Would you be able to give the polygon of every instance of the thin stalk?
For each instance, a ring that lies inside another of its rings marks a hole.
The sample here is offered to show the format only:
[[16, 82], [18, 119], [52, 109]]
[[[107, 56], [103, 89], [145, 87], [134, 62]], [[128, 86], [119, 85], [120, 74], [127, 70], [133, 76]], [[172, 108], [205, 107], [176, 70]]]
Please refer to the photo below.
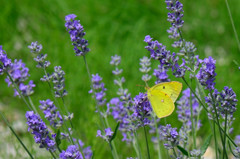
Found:
[[34, 111], [35, 112], [38, 114], [39, 114], [35, 106], [32, 101], [30, 96], [28, 96], [28, 99], [30, 104]]
[[27, 106], [30, 110], [33, 110], [33, 108], [31, 108], [31, 107], [28, 102], [27, 102], [25, 98], [22, 94], [15, 82], [13, 80], [10, 74], [6, 71], [7, 75], [10, 79], [12, 83], [16, 89], [18, 93], [21, 97]]
[[[61, 97], [63, 104], [63, 105], [65, 109], [66, 113], [70, 113], [69, 112], [65, 104], [64, 98], [62, 97]], [[71, 118], [69, 121], [72, 128], [74, 128], [72, 123]]]
[[147, 149], [148, 159], [150, 159], [150, 154], [148, 142], [147, 136], [146, 129], [143, 123], [142, 122], [143, 125], [145, 138]]
[[[114, 140], [113, 142], [112, 140], [110, 144], [112, 149], [111, 149], [115, 155], [114, 154], [115, 157], [113, 158], [118, 159], [119, 158], [118, 155], [115, 144]], [[110, 126], [108, 122], [108, 120], [106, 116], [104, 116], [104, 117], [107, 127], [111, 127]]]
[[[190, 107], [191, 115], [192, 129], [193, 144], [194, 149], [196, 149], [196, 138], [195, 133], [196, 135], [195, 130], [196, 132], [195, 127], [195, 122], [193, 118], [193, 112], [192, 97], [192, 92], [190, 89], [190, 99], [189, 97], [190, 103]], [[192, 85], [192, 81], [191, 79], [191, 83]]]
[[[137, 154], [137, 156], [139, 159], [143, 159], [142, 158], [140, 147], [137, 139], [137, 133], [135, 132], [133, 132], [134, 137], [133, 140], [133, 146]], [[130, 136], [130, 135], [129, 134], [129, 136]], [[136, 145], [137, 145], [137, 146], [136, 147]]]
[[240, 51], [240, 44], [237, 32], [235, 26], [232, 16], [230, 8], [228, 2], [228, 0], [225, 0], [225, 1], [227, 8], [230, 19], [234, 33], [237, 43], [239, 51]]
[[[223, 159], [224, 159], [225, 154], [227, 158], [226, 144], [226, 134], [225, 136], [224, 134], [223, 145]], [[225, 135], [227, 132], [227, 111], [225, 111], [225, 124], [224, 129]]]
[[160, 141], [159, 137], [160, 139], [159, 134], [158, 127], [156, 119], [156, 115], [154, 115], [154, 122], [157, 136], [157, 144], [158, 154], [158, 158], [161, 159], [162, 158], [160, 144], [160, 142], [159, 139]]
[[214, 139], [215, 147], [215, 151], [216, 159], [218, 159], [218, 145], [216, 135], [215, 127], [215, 123], [213, 121], [213, 127]]
[[[85, 55], [83, 57], [85, 66], [86, 66], [87, 73], [89, 78], [91, 88], [93, 91], [94, 97], [95, 95], [95, 90], [93, 88], [93, 84], [91, 80], [91, 76], [89, 68], [86, 60]], [[106, 128], [106, 126], [103, 119], [102, 118], [101, 114], [100, 113], [99, 107], [96, 105], [96, 109], [99, 115], [100, 120], [104, 128], [105, 126]]]
[[[223, 140], [222, 133], [220, 127], [221, 129], [220, 123], [218, 117], [218, 113], [217, 112], [215, 100], [212, 95], [212, 91], [211, 90], [210, 95], [213, 101], [213, 105], [215, 114], [215, 117], [217, 121], [217, 123], [219, 130], [221, 140], [222, 144], [223, 144]], [[213, 120], [215, 121], [214, 118]], [[223, 145], [223, 146], [224, 146], [225, 145]]]
[[7, 125], [11, 131], [17, 139], [28, 154], [31, 159], [35, 159], [34, 158], [27, 148], [18, 136], [8, 121], [2, 112], [0, 110], [0, 114], [4, 121]]
[[177, 154], [173, 146], [173, 152], [175, 157], [177, 158]]
[[56, 159], [56, 158], [52, 151], [50, 149], [49, 151], [50, 153], [54, 159]]
[[[185, 79], [186, 78], [182, 77], [183, 80], [187, 86], [188, 86], [195, 96], [200, 104], [202, 105], [205, 110], [205, 111], [209, 113], [209, 112], [206, 107], [196, 94], [197, 93], [193, 92], [193, 90], [189, 85]], [[225, 134], [224, 130], [223, 130], [219, 124], [214, 120], [213, 120], [218, 126], [220, 129], [222, 133], [223, 131], [224, 135], [226, 135], [226, 136], [231, 142], [236, 148], [237, 146], [235, 142], [234, 142], [228, 134]]]

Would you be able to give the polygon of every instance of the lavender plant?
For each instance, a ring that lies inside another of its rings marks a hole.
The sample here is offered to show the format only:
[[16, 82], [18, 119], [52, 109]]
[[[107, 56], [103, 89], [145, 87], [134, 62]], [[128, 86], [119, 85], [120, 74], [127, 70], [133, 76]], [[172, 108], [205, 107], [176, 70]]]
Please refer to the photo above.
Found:
[[[123, 69], [120, 69], [121, 57], [117, 55], [112, 56], [110, 63], [114, 68], [112, 72], [114, 76], [114, 83], [117, 87], [117, 91], [113, 98], [108, 98], [108, 92], [101, 76], [97, 73], [91, 74], [86, 58], [87, 53], [91, 50], [88, 47], [88, 40], [84, 39], [85, 32], [76, 15], [70, 14], [65, 17], [65, 26], [70, 36], [76, 56], [82, 56], [91, 85], [89, 93], [92, 95], [96, 111], [99, 117], [99, 128], [96, 132], [96, 137], [100, 137], [108, 144], [114, 159], [122, 158], [122, 155], [115, 143], [115, 138], [119, 136], [116, 132], [121, 132], [122, 136], [122, 142], [125, 142], [133, 148], [138, 159], [152, 158], [154, 150], [150, 150], [149, 143], [153, 144], [157, 153], [158, 159], [171, 157], [172, 158], [202, 158], [207, 149], [210, 145], [212, 135], [214, 139], [215, 158], [228, 158], [230, 153], [239, 159], [240, 154], [240, 139], [239, 135], [233, 140], [231, 134], [234, 130], [231, 124], [235, 121], [234, 114], [236, 111], [237, 101], [236, 94], [231, 87], [225, 86], [221, 92], [216, 89], [216, 61], [211, 56], [201, 60], [196, 53], [197, 50], [194, 44], [185, 40], [182, 35], [183, 19], [183, 6], [181, 2], [177, 0], [165, 0], [169, 12], [167, 18], [171, 26], [167, 31], [169, 34], [169, 38], [173, 40], [172, 47], [178, 51], [173, 52], [163, 44], [147, 35], [144, 40], [147, 44], [145, 47], [149, 54], [140, 59], [140, 66], [139, 71], [143, 74], [141, 79], [147, 88], [150, 82], [157, 84], [170, 82], [170, 72], [177, 80], [181, 80], [188, 88], [182, 91], [182, 95], [176, 103], [178, 120], [182, 125], [180, 128], [174, 127], [165, 120], [157, 118], [156, 114], [153, 110], [148, 95], [144, 92], [140, 92], [136, 95], [131, 95], [130, 91], [124, 87], [125, 79], [122, 75]], [[29, 109], [25, 115], [29, 132], [34, 135], [35, 142], [42, 148], [49, 152], [52, 158], [71, 159], [92, 159], [94, 155], [90, 147], [84, 147], [84, 143], [77, 137], [75, 131], [76, 127], [72, 124], [73, 113], [69, 112], [64, 99], [67, 94], [65, 87], [65, 73], [61, 66], [54, 66], [54, 73], [49, 73], [47, 69], [51, 63], [46, 59], [48, 55], [42, 53], [43, 46], [37, 42], [33, 42], [28, 47], [33, 55], [34, 59], [37, 63], [36, 67], [42, 69], [43, 76], [40, 80], [47, 83], [50, 91], [52, 95], [52, 99], [40, 100], [40, 114], [31, 99], [31, 96], [34, 92], [33, 88], [36, 86], [32, 80], [26, 83], [30, 75], [29, 70], [21, 60], [12, 60], [8, 58], [5, 52], [0, 45], [0, 75], [6, 74], [6, 83], [10, 86], [14, 88], [14, 95], [21, 98]], [[202, 123], [200, 118], [202, 114], [205, 114], [209, 120], [209, 125], [213, 133], [208, 136], [201, 137], [197, 137], [197, 132], [201, 129]], [[31, 158], [34, 158], [8, 122], [2, 112], [0, 113], [4, 120]], [[198, 144], [196, 140], [201, 140], [205, 138], [204, 144]], [[141, 140], [145, 140], [144, 150], [140, 144]], [[158, 66], [152, 70], [151, 63], [156, 63]], [[150, 134], [152, 138], [152, 142], [147, 141]], [[141, 130], [143, 130], [144, 139], [141, 139]], [[152, 74], [157, 78], [152, 78]], [[116, 124], [113, 126], [113, 120]]]

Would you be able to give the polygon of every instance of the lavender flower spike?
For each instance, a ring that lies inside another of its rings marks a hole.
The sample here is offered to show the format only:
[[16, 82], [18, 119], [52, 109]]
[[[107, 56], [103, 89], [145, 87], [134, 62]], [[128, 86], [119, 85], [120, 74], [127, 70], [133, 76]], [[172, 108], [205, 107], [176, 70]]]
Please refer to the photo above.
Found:
[[31, 131], [32, 134], [34, 134], [34, 138], [36, 143], [40, 144], [39, 148], [46, 148], [48, 150], [53, 151], [51, 152], [55, 151], [56, 147], [55, 148], [56, 144], [55, 141], [51, 139], [50, 134], [50, 132], [48, 130], [46, 125], [42, 120], [39, 115], [33, 113], [35, 112], [31, 111], [27, 111], [25, 116], [26, 116], [28, 127], [29, 125], [28, 131]]
[[216, 75], [215, 68], [216, 70], [215, 63], [216, 65], [216, 60], [214, 60], [211, 56], [207, 58], [206, 58], [203, 60], [199, 60], [202, 65], [202, 68], [201, 66], [200, 70], [196, 76], [201, 84], [201, 85], [205, 86], [205, 88], [210, 90], [214, 90], [215, 82], [214, 82]]
[[88, 44], [88, 40], [86, 40], [82, 37], [84, 37], [86, 33], [84, 31], [83, 27], [80, 23], [80, 20], [75, 20], [76, 17], [78, 17], [74, 14], [70, 14], [65, 17], [65, 22], [66, 20], [65, 26], [70, 35], [72, 43], [73, 47], [74, 45], [74, 50], [76, 54], [76, 56], [83, 56], [87, 54], [90, 50], [91, 49], [87, 48]]
[[44, 100], [40, 101], [40, 104], [42, 105], [39, 106], [41, 110], [42, 110], [45, 115], [45, 117], [50, 123], [50, 125], [56, 128], [58, 128], [62, 126], [63, 122], [62, 116], [60, 114], [58, 110], [57, 112], [57, 108], [50, 99], [47, 99], [45, 102]]
[[83, 159], [83, 157], [78, 148], [78, 146], [74, 145], [69, 145], [65, 152], [64, 149], [60, 154], [60, 156], [59, 154], [60, 159]]
[[113, 134], [113, 130], [112, 132], [111, 128], [107, 128], [105, 129], [105, 133], [103, 136], [101, 130], [98, 130], [97, 133], [96, 137], [100, 137], [107, 141], [108, 143], [111, 138]]
[[0, 75], [2, 75], [5, 70], [9, 67], [11, 66], [11, 59], [8, 59], [7, 54], [6, 56], [4, 49], [3, 51], [1, 44], [0, 47]]

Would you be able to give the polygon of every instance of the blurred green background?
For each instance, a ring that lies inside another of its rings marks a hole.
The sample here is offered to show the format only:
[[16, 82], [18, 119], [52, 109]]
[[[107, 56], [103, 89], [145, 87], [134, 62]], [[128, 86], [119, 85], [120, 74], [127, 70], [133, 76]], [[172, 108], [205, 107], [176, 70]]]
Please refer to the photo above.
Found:
[[[112, 55], [117, 54], [122, 56], [122, 61], [121, 66], [124, 70], [123, 75], [126, 79], [125, 88], [128, 88], [132, 95], [136, 95], [140, 91], [145, 91], [144, 88], [137, 86], [143, 84], [141, 80], [141, 73], [138, 71], [139, 67], [139, 58], [148, 55], [148, 52], [144, 49], [145, 43], [143, 42], [145, 35], [151, 35], [154, 39], [158, 40], [167, 46], [170, 51], [172, 40], [168, 40], [168, 35], [166, 31], [171, 25], [166, 21], [167, 17], [166, 3], [162, 0], [130, 0], [126, 1], [120, 0], [103, 0], [99, 1], [93, 0], [70, 0], [66, 1], [60, 0], [43, 0], [39, 1], [25, 0], [1, 0], [0, 21], [0, 43], [11, 59], [22, 59], [30, 69], [31, 78], [37, 85], [33, 98], [35, 105], [39, 105], [39, 100], [50, 98], [49, 90], [47, 84], [38, 80], [44, 75], [37, 67], [27, 47], [33, 41], [37, 41], [43, 45], [43, 52], [48, 54], [48, 59], [51, 63], [48, 71], [52, 72], [54, 66], [61, 65], [66, 74], [66, 88], [69, 93], [65, 100], [71, 112], [75, 112], [73, 121], [77, 132], [78, 138], [82, 139], [87, 145], [91, 145], [95, 154], [95, 158], [110, 158], [111, 154], [108, 144], [96, 137], [98, 117], [95, 112], [95, 107], [91, 98], [87, 91], [90, 89], [89, 81], [83, 61], [82, 57], [76, 57], [72, 47], [69, 35], [65, 29], [64, 25], [65, 21], [65, 15], [73, 13], [77, 15], [85, 29], [86, 34], [85, 38], [89, 40], [89, 47], [91, 51], [87, 56], [87, 60], [92, 73], [98, 73], [102, 76], [108, 90], [107, 95], [108, 99], [116, 95], [117, 88], [113, 83], [114, 77], [111, 72], [112, 68], [109, 63]], [[186, 40], [194, 42], [197, 48], [197, 52], [201, 58], [212, 56], [217, 60], [217, 74], [216, 87], [221, 90], [226, 85], [232, 87], [238, 96], [240, 95], [240, 87], [239, 82], [240, 73], [233, 60], [240, 62], [240, 55], [224, 0], [212, 0], [190, 1], [183, 0], [184, 10], [184, 20], [183, 35]], [[5, 76], [0, 76], [0, 100], [1, 108], [6, 114], [10, 121], [14, 122], [13, 112], [16, 112], [20, 118], [24, 119], [24, 115], [27, 108], [21, 99], [13, 97], [13, 90], [7, 86], [4, 80]], [[231, 10], [238, 34], [240, 32], [240, 9], [239, 11], [240, 1], [235, 0], [229, 2]], [[135, 156], [134, 151], [121, 142], [121, 135], [118, 133], [117, 146], [123, 159], [129, 156]], [[176, 113], [166, 119], [175, 126], [180, 127], [180, 123], [178, 123]], [[199, 133], [209, 130], [208, 122], [204, 120], [203, 127]], [[238, 134], [240, 129], [236, 123], [240, 120], [236, 115], [235, 128], [234, 134]], [[111, 121], [111, 126], [115, 128], [115, 123]], [[29, 137], [29, 140], [33, 141], [33, 137]], [[157, 154], [152, 151], [153, 156]], [[238, 109], [236, 114], [240, 114]]]

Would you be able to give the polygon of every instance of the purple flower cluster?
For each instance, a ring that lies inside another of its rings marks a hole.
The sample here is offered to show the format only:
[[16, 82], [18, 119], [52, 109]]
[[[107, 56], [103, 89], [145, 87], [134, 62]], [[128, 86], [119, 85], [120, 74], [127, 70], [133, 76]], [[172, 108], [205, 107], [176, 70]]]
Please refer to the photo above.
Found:
[[[60, 159], [85, 159], [83, 158], [87, 159], [91, 159], [93, 155], [93, 153], [90, 146], [89, 146], [85, 148], [83, 148], [84, 144], [81, 140], [78, 140], [80, 146], [82, 150], [82, 154], [79, 150], [79, 147], [76, 145], [72, 145], [68, 146], [68, 147], [65, 152], [64, 149], [60, 154], [60, 156], [59, 154]], [[84, 154], [84, 158], [83, 156]]]
[[[183, 25], [184, 21], [182, 20], [183, 14], [183, 5], [177, 0], [166, 0], [167, 8], [170, 12], [168, 14], [168, 18], [167, 20], [171, 23], [171, 27], [166, 31], [169, 33], [169, 38], [172, 39], [176, 40], [181, 37], [179, 27], [180, 29]], [[179, 40], [174, 42], [173, 47], [182, 47], [183, 45], [183, 39], [179, 39]]]
[[46, 125], [42, 120], [39, 115], [33, 113], [35, 112], [31, 111], [27, 111], [25, 116], [26, 116], [28, 127], [29, 125], [28, 131], [31, 131], [32, 134], [34, 134], [34, 138], [36, 143], [40, 144], [40, 148], [46, 148], [46, 149], [51, 151], [55, 151], [56, 145], [55, 141], [50, 137], [50, 132], [48, 130]]
[[121, 62], [121, 57], [117, 55], [113, 55], [115, 56], [111, 56], [111, 59], [110, 64], [115, 66], [115, 70], [114, 70], [111, 72], [115, 75], [120, 75], [121, 74], [123, 70], [118, 68], [118, 66]]
[[150, 122], [149, 118], [150, 118], [152, 110], [152, 108], [150, 103], [147, 97], [147, 94], [141, 93], [140, 92], [138, 96], [137, 94], [133, 100], [134, 111], [135, 112], [131, 115], [137, 118], [140, 123], [139, 122], [139, 126], [141, 126], [148, 125]]
[[65, 152], [64, 149], [60, 154], [60, 156], [59, 154], [60, 159], [83, 159], [83, 157], [79, 150], [78, 146], [74, 145], [69, 145]]
[[[29, 76], [30, 76], [28, 72], [29, 72], [29, 70], [26, 66], [25, 63], [22, 62], [22, 60], [17, 61], [15, 58], [14, 63], [12, 63], [8, 70], [9, 75], [12, 77], [13, 82], [14, 82], [18, 85], [23, 82], [27, 80]], [[13, 84], [10, 78], [8, 76], [5, 80], [8, 84], [8, 86], [12, 85]]]
[[165, 125], [167, 126], [160, 126], [159, 130], [161, 140], [167, 142], [165, 143], [164, 144], [165, 148], [168, 149], [172, 149], [178, 145], [179, 145], [179, 135], [177, 131], [177, 128], [172, 128], [170, 124]]
[[3, 51], [1, 44], [0, 47], [0, 75], [2, 75], [7, 68], [11, 66], [11, 59], [9, 59], [5, 53], [4, 49]]
[[48, 100], [43, 101], [45, 100], [40, 101], [40, 105], [41, 104], [39, 107], [43, 112], [45, 114], [45, 118], [49, 121], [51, 126], [55, 127], [53, 128], [58, 128], [62, 126], [63, 122], [62, 116], [60, 114], [58, 110], [57, 112], [57, 108], [50, 99], [46, 99]]
[[147, 34], [144, 41], [149, 45], [145, 47], [150, 53], [151, 58], [159, 61], [162, 68], [163, 67], [166, 69], [171, 68], [174, 76], [178, 77], [183, 77], [185, 74], [185, 67], [184, 69], [185, 63], [183, 62], [180, 66], [178, 62], [179, 61], [179, 57], [174, 53], [171, 54], [170, 51], [166, 50], [166, 46], [163, 45], [156, 40], [154, 41], [152, 41], [152, 38], [148, 35]]
[[139, 70], [143, 73], [145, 74], [142, 76], [142, 80], [146, 82], [150, 80], [151, 79], [151, 75], [148, 74], [148, 73], [151, 69], [150, 65], [151, 65], [150, 59], [148, 57], [144, 56], [141, 60], [140, 58], [140, 64], [141, 68]]
[[119, 129], [122, 133], [123, 134], [123, 138], [122, 141], [130, 141], [127, 138], [126, 132], [132, 132], [136, 131], [136, 130], [139, 126], [139, 119], [136, 123], [137, 118], [135, 113], [134, 115], [133, 112], [135, 111], [133, 106], [132, 105], [132, 101], [127, 101], [130, 103], [126, 103], [126, 101], [123, 101], [118, 98], [112, 98], [110, 101], [111, 111], [112, 115], [115, 120], [120, 123]]
[[76, 17], [78, 17], [74, 14], [70, 14], [65, 17], [65, 22], [66, 20], [65, 26], [70, 35], [71, 41], [73, 42], [72, 45], [74, 46], [74, 50], [76, 54], [76, 56], [83, 56], [87, 54], [90, 50], [91, 49], [87, 48], [88, 44], [88, 41], [83, 38], [84, 37], [86, 33], [84, 31], [83, 27], [80, 23], [80, 20], [75, 20]]
[[31, 45], [28, 46], [29, 50], [30, 48], [31, 53], [39, 54], [40, 53], [42, 49], [42, 45], [40, 44], [38, 44], [37, 40], [36, 42], [32, 42]]
[[[29, 96], [33, 94], [34, 93], [33, 88], [34, 87], [36, 86], [31, 79], [27, 85], [26, 85], [22, 83], [20, 83], [19, 88], [19, 89], [21, 92], [23, 96]], [[19, 94], [16, 90], [14, 95], [16, 96], [19, 96]]]
[[53, 83], [54, 87], [53, 87], [55, 91], [55, 97], [60, 98], [62, 98], [67, 95], [67, 91], [63, 88], [65, 88], [65, 73], [62, 69], [61, 66], [56, 66], [54, 67], [54, 71], [51, 76], [52, 77], [50, 77]]
[[168, 21], [171, 22], [172, 27], [178, 28], [177, 29], [182, 27], [184, 22], [181, 18], [183, 17], [183, 5], [177, 0], [166, 0], [167, 8], [171, 13], [168, 13]]
[[[215, 112], [214, 106], [215, 108], [216, 106], [217, 113], [218, 118], [221, 115], [222, 118], [225, 119], [225, 115], [227, 112], [227, 116], [228, 114], [226, 121], [227, 119], [230, 125], [232, 120], [234, 120], [233, 115], [233, 114], [236, 110], [237, 101], [235, 92], [231, 89], [233, 88], [226, 87], [225, 86], [223, 91], [219, 92], [215, 89], [212, 93], [212, 95], [209, 93], [207, 97], [205, 97], [205, 100], [208, 106], [208, 110], [214, 114]], [[213, 117], [211, 116], [213, 115], [209, 114], [210, 119]]]
[[[190, 89], [188, 88], [182, 92], [183, 94], [181, 98], [177, 101], [178, 106], [177, 107], [178, 120], [181, 121], [188, 131], [191, 131], [192, 129], [191, 115], [190, 100]], [[198, 128], [201, 126], [200, 121], [196, 121], [197, 117], [199, 114], [201, 110], [201, 109], [197, 100], [193, 93], [191, 99], [192, 101], [193, 117], [195, 121], [195, 122], [199, 122], [193, 124], [197, 124]]]
[[[32, 80], [30, 80], [28, 85], [26, 85], [22, 82], [25, 82], [28, 78], [30, 76], [29, 74], [29, 70], [26, 66], [25, 63], [22, 62], [22, 60], [19, 60], [19, 61], [15, 59], [14, 63], [10, 63], [12, 64], [8, 67], [8, 70], [9, 76], [5, 79], [6, 83], [8, 83], [8, 86], [11, 86], [11, 84], [14, 88], [14, 84], [11, 82], [14, 82], [18, 87], [19, 85], [19, 90], [20, 90], [22, 95], [25, 96], [29, 96], [34, 93], [33, 88], [35, 85]], [[14, 96], [19, 96], [19, 92], [15, 89]], [[11, 78], [9, 77], [10, 76], [11, 76]]]
[[201, 84], [201, 85], [205, 86], [206, 89], [213, 90], [215, 85], [215, 82], [214, 82], [216, 75], [215, 68], [216, 70], [215, 63], [216, 65], [216, 60], [214, 60], [210, 55], [210, 57], [203, 59], [205, 60], [200, 60], [200, 62], [202, 65], [202, 66], [199, 71], [197, 75], [196, 76], [199, 81]]
[[96, 137], [100, 137], [107, 141], [108, 143], [111, 138], [113, 134], [113, 130], [112, 132], [111, 128], [107, 128], [103, 131], [106, 131], [103, 133], [105, 133], [103, 136], [101, 130], [97, 130], [97, 134]]
[[225, 85], [224, 90], [222, 90], [219, 94], [219, 95], [217, 99], [218, 102], [220, 103], [221, 107], [219, 107], [219, 111], [222, 113], [223, 117], [225, 113], [228, 113], [229, 115], [233, 115], [233, 114], [236, 110], [237, 101], [235, 92], [230, 88], [226, 86]]
[[92, 80], [94, 92], [92, 89], [88, 92], [91, 93], [95, 92], [93, 93], [95, 93], [94, 97], [96, 98], [97, 104], [99, 106], [104, 106], [106, 103], [106, 97], [105, 99], [106, 94], [105, 91], [107, 90], [104, 86], [104, 82], [103, 84], [102, 79], [97, 73], [96, 75], [92, 74]]
[[156, 76], [157, 80], [156, 79], [155, 84], [161, 83], [164, 82], [168, 82], [171, 80], [169, 79], [168, 78], [168, 74], [167, 73], [168, 69], [164, 68], [162, 65], [158, 65], [158, 69], [154, 69], [154, 71], [153, 75]]
[[48, 67], [50, 64], [49, 60], [48, 62], [47, 60], [46, 62], [47, 54], [44, 54], [40, 53], [42, 49], [42, 45], [40, 44], [38, 44], [37, 40], [36, 42], [32, 42], [31, 45], [28, 46], [28, 49], [29, 47], [31, 53], [33, 53], [37, 55], [34, 59], [34, 62], [35, 60], [38, 64], [35, 66], [39, 68], [44, 68], [44, 69]]

